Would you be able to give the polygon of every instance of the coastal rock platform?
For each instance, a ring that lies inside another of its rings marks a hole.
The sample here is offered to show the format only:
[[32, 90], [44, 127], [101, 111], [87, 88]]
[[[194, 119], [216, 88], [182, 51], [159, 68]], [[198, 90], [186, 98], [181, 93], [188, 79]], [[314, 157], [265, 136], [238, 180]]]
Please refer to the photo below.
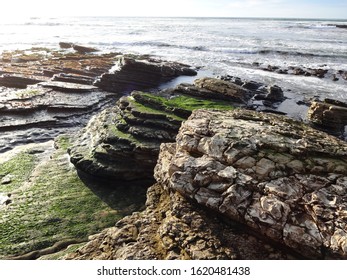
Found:
[[305, 258], [320, 259], [347, 259], [347, 236], [345, 218], [346, 206], [347, 156], [347, 143], [286, 117], [243, 110], [221, 112], [217, 111], [197, 110], [183, 124], [179, 131], [175, 143], [161, 145], [158, 163], [155, 168], [155, 176], [157, 183], [147, 193], [147, 209], [141, 213], [136, 213], [118, 222], [116, 226], [92, 237], [89, 243], [68, 255], [67, 259], [229, 259], [235, 258], [268, 259]]
[[152, 178], [154, 168], [159, 152], [160, 143], [174, 142], [182, 121], [188, 118], [194, 110], [204, 108], [209, 109], [232, 110], [238, 107], [244, 107], [253, 106], [253, 98], [273, 104], [279, 104], [285, 99], [281, 88], [277, 86], [266, 86], [259, 83], [255, 86], [250, 87], [250, 82], [244, 82], [239, 85], [232, 81], [224, 79], [206, 77], [195, 80], [193, 84], [182, 83], [171, 89], [167, 89], [157, 92], [133, 91], [129, 96], [121, 97], [115, 106], [104, 111], [92, 119], [87, 126], [76, 135], [76, 141], [69, 150], [72, 163], [80, 170], [94, 176], [127, 180], [133, 180], [145, 178]]
[[[158, 86], [163, 80], [167, 81], [180, 75], [195, 75], [196, 71], [185, 65], [177, 63], [151, 59], [147, 56], [125, 55], [118, 53], [95, 54], [80, 50], [82, 46], [75, 52], [68, 50], [54, 50], [42, 48], [34, 48], [22, 51], [5, 52], [1, 55], [0, 66], [0, 112], [2, 116], [0, 123], [0, 152], [7, 151], [18, 145], [38, 141], [48, 141], [62, 133], [69, 131], [71, 133], [83, 127], [93, 115], [105, 108], [124, 94], [128, 94], [133, 89], [140, 89]], [[111, 82], [106, 77], [111, 78]]]

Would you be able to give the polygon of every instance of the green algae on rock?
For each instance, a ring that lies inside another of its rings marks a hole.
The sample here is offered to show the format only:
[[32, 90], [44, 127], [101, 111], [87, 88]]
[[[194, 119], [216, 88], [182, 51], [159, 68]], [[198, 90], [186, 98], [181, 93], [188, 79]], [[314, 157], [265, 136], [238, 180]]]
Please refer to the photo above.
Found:
[[71, 161], [78, 169], [97, 177], [116, 178], [124, 180], [153, 179], [153, 171], [159, 151], [160, 144], [164, 142], [174, 142], [177, 133], [182, 121], [186, 119], [195, 109], [206, 108], [224, 110], [234, 110], [233, 103], [229, 101], [218, 99], [219, 94], [215, 92], [212, 99], [184, 93], [177, 89], [153, 93], [149, 93], [137, 91], [133, 91], [130, 96], [122, 97], [114, 107], [105, 110], [97, 116], [91, 119], [88, 125], [77, 134], [76, 139], [69, 151]]
[[[28, 255], [36, 258], [45, 253], [45, 248], [73, 240], [76, 243], [86, 239], [90, 235], [95, 233], [106, 227], [113, 225], [117, 220], [133, 211], [142, 208], [145, 190], [138, 187], [126, 186], [116, 182], [101, 182], [97, 188], [94, 182], [79, 176], [69, 161], [66, 150], [69, 145], [67, 136], [57, 140], [57, 150], [52, 151], [52, 141], [42, 146], [42, 144], [22, 151], [9, 160], [0, 164], [0, 174], [10, 173], [14, 175], [11, 183], [4, 185], [0, 185], [0, 192], [11, 194], [11, 203], [0, 209], [1, 213], [0, 233], [1, 237], [0, 258], [4, 259], [16, 256], [20, 258], [28, 258]], [[119, 184], [118, 188], [110, 188], [109, 184]], [[130, 194], [136, 192], [136, 196]], [[37, 252], [31, 255], [30, 252]]]
[[176, 143], [162, 143], [155, 171], [156, 183], [147, 191], [146, 211], [123, 218], [113, 227], [93, 236], [87, 244], [63, 258], [67, 259], [278, 259], [306, 258], [317, 259], [347, 259], [346, 205], [347, 189], [347, 143], [323, 132], [314, 129], [300, 122], [281, 116], [245, 110], [222, 111], [196, 110], [182, 125], [176, 138]]

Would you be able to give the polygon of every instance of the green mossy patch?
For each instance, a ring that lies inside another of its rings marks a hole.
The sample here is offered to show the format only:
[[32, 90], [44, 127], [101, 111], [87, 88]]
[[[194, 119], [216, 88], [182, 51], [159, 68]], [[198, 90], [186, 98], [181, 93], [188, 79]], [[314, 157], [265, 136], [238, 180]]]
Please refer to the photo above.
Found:
[[36, 250], [40, 250], [51, 246], [60, 241], [69, 240], [86, 240], [88, 236], [96, 233], [107, 227], [113, 226], [119, 219], [130, 213], [142, 209], [145, 199], [145, 189], [134, 186], [125, 186], [120, 183], [105, 182], [97, 186], [93, 182], [79, 176], [70, 162], [66, 152], [69, 142], [67, 136], [57, 140], [57, 150], [47, 159], [38, 163], [39, 159], [37, 155], [33, 155], [30, 149], [15, 156], [10, 160], [0, 165], [0, 174], [14, 174], [13, 180], [8, 184], [0, 186], [0, 193], [11, 194], [11, 203], [0, 208], [0, 258], [5, 259], [11, 256], [21, 255]]
[[[165, 115], [167, 118], [179, 121], [183, 121], [185, 119], [174, 114], [170, 113], [157, 109], [153, 108], [148, 105], [145, 105], [138, 102], [134, 100], [129, 98], [129, 102], [130, 102], [133, 108], [139, 112], [156, 115]], [[160, 103], [162, 103], [161, 101]]]
[[166, 107], [173, 108], [183, 109], [188, 111], [192, 111], [198, 109], [206, 109], [227, 110], [231, 110], [235, 108], [226, 101], [218, 100], [207, 99], [185, 95], [183, 94], [174, 96], [167, 98], [160, 96], [147, 93], [140, 94], [151, 103], [155, 103]]
[[11, 183], [7, 184], [0, 184], [0, 192], [7, 193], [11, 192], [15, 190], [23, 184], [29, 177], [36, 164], [37, 160], [36, 156], [32, 154], [22, 152], [17, 155], [4, 163], [0, 164], [0, 180], [6, 176], [11, 176]]

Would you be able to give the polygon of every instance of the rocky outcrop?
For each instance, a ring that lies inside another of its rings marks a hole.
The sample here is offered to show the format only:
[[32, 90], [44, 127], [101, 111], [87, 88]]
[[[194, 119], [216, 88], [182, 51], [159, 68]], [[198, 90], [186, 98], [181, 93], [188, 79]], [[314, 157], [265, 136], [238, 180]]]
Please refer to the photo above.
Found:
[[105, 92], [92, 85], [96, 78], [111, 68], [116, 54], [102, 54], [98, 55], [90, 54], [66, 53], [59, 51], [38, 48], [24, 51], [5, 52], [1, 55], [0, 66], [3, 74], [0, 78], [0, 111], [2, 115], [0, 122], [0, 152], [9, 150], [17, 145], [32, 142], [51, 140], [62, 132], [77, 130], [86, 124], [91, 115], [105, 107], [115, 97], [114, 93]]
[[228, 219], [241, 223], [262, 235], [292, 249], [307, 258], [347, 258], [347, 237], [345, 215], [347, 208], [346, 201], [347, 163], [347, 144], [322, 132], [317, 131], [303, 124], [278, 116], [241, 110], [230, 112], [195, 111], [187, 122], [183, 124], [177, 137], [177, 144], [163, 144], [155, 173], [156, 180], [167, 189], [171, 189]]
[[121, 93], [129, 93], [134, 90], [143, 90], [157, 87], [162, 83], [181, 75], [195, 76], [198, 73], [187, 65], [174, 62], [170, 62], [152, 59], [147, 56], [141, 57], [122, 55], [117, 58], [115, 65], [110, 73], [103, 74], [98, 81], [96, 81], [95, 85], [106, 91]]
[[308, 118], [313, 124], [325, 129], [338, 133], [338, 134], [344, 131], [344, 127], [347, 126], [347, 104], [343, 102], [329, 99], [327, 99], [323, 102], [315, 101], [311, 105], [308, 112]]
[[276, 85], [266, 85], [258, 82], [252, 81], [243, 80], [238, 77], [230, 76], [231, 75], [226, 75], [221, 77], [222, 80], [237, 85], [248, 92], [248, 97], [247, 102], [249, 105], [251, 97], [254, 100], [262, 100], [264, 105], [267, 106], [267, 105], [273, 108], [276, 107], [275, 105], [280, 103], [286, 99], [283, 92], [282, 88]]
[[118, 222], [115, 227], [106, 229], [100, 233], [89, 237], [89, 242], [72, 253], [65, 255], [63, 259], [94, 260], [125, 260], [139, 259], [144, 260], [156, 260], [160, 259], [177, 260], [242, 259], [292, 259], [292, 256], [248, 234], [238, 227], [224, 223], [215, 216], [213, 212], [204, 210], [191, 203], [177, 192], [169, 192], [160, 185], [156, 184], [147, 191], [147, 209], [143, 212], [136, 212]]
[[115, 227], [105, 230], [100, 234], [90, 237], [90, 242], [65, 258], [70, 259], [277, 259], [300, 258], [325, 259], [347, 259], [346, 205], [347, 191], [347, 144], [333, 137], [300, 123], [281, 116], [244, 110], [227, 111], [229, 112], [197, 110], [181, 126], [176, 143], [161, 145], [160, 154], [155, 170], [156, 184], [150, 188], [147, 194], [146, 210], [141, 213], [136, 213], [119, 221]]
[[[254, 95], [246, 89], [236, 84], [221, 80], [212, 78], [202, 78], [194, 82], [194, 85], [200, 89], [205, 89], [211, 92], [217, 93], [219, 98], [235, 102], [242, 103], [246, 104], [249, 99]], [[213, 97], [212, 93], [211, 95], [205, 97]]]
[[[10, 149], [19, 144], [37, 141], [46, 141], [52, 139], [62, 132], [77, 130], [86, 124], [92, 114], [106, 107], [120, 93], [113, 88], [111, 93], [92, 85], [102, 74], [107, 73], [113, 67], [120, 67], [116, 75], [112, 74], [114, 85], [123, 85], [138, 80], [140, 89], [146, 83], [156, 87], [159, 82], [182, 74], [193, 75], [197, 73], [187, 66], [177, 63], [152, 60], [148, 57], [140, 57], [136, 56], [119, 58], [119, 53], [100, 54], [98, 55], [90, 53], [87, 49], [77, 45], [63, 42], [59, 45], [64, 48], [71, 47], [78, 47], [78, 52], [74, 53], [44, 49], [34, 49], [22, 51], [3, 52], [0, 62], [1, 71], [0, 84], [0, 111], [3, 117], [0, 121], [0, 152]], [[152, 142], [149, 151], [145, 152], [152, 161]], [[170, 137], [170, 132], [166, 132], [163, 141]], [[156, 144], [156, 156], [160, 145]], [[139, 133], [132, 128], [134, 134]], [[148, 146], [144, 144], [141, 149]]]
[[[182, 84], [171, 90], [165, 90], [156, 94], [134, 91], [130, 96], [121, 98], [115, 107], [107, 110], [92, 119], [87, 127], [78, 133], [75, 144], [69, 150], [72, 162], [78, 169], [95, 176], [121, 179], [123, 180], [150, 179], [153, 175], [153, 171], [159, 152], [160, 144], [164, 142], [174, 142], [181, 122], [189, 116], [194, 109], [205, 108], [211, 108], [227, 110], [233, 109], [235, 104], [235, 97], [225, 93], [235, 87], [234, 91], [238, 91], [238, 98], [236, 103], [249, 97], [249, 92], [231, 83], [210, 78], [195, 81], [195, 85]], [[200, 86], [206, 81], [215, 87]]]
[[[322, 79], [327, 78], [336, 82], [339, 81], [343, 81], [347, 80], [347, 75], [346, 77], [347, 71], [343, 70], [334, 71], [328, 68], [327, 65], [321, 65], [320, 68], [311, 68], [302, 66], [298, 67], [291, 66], [287, 67], [283, 67], [272, 65], [263, 65], [259, 63], [252, 63], [253, 66], [264, 71], [278, 73], [276, 74], [290, 75], [310, 77], [316, 77]], [[307, 55], [303, 53], [298, 55], [306, 56]]]

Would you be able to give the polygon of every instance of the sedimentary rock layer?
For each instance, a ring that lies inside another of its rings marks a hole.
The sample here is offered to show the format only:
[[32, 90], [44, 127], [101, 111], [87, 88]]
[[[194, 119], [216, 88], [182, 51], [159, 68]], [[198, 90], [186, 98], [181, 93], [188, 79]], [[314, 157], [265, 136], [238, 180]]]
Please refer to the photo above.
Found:
[[155, 177], [159, 183], [167, 189], [175, 191], [233, 221], [237, 221], [266, 237], [288, 247], [308, 258], [347, 258], [346, 204], [347, 192], [347, 143], [321, 132], [317, 131], [301, 123], [282, 117], [243, 110], [228, 112], [215, 112], [200, 110], [194, 112], [190, 118], [183, 124], [177, 137], [177, 144], [163, 144], [155, 171]]
[[160, 144], [164, 142], [173, 142], [182, 121], [190, 116], [193, 110], [204, 108], [231, 110], [237, 107], [246, 106], [255, 95], [260, 99], [276, 102], [283, 100], [283, 92], [279, 87], [273, 86], [267, 87], [260, 84], [249, 90], [249, 83], [245, 83], [241, 86], [229, 81], [213, 78], [196, 79], [193, 84], [181, 84], [173, 89], [168, 89], [155, 93], [150, 93], [135, 91], [129, 96], [123, 97], [117, 102], [116, 106], [103, 112], [91, 120], [90, 124], [76, 135], [76, 142], [70, 150], [71, 161], [75, 164], [77, 168], [95, 176], [118, 178], [128, 180], [147, 178], [152, 178], [154, 168], [159, 151]]
[[115, 227], [106, 229], [99, 234], [91, 236], [88, 243], [73, 253], [66, 255], [63, 259], [77, 259], [81, 260], [101, 259], [105, 260], [118, 259], [128, 259], [153, 260], [160, 259], [177, 260], [246, 259], [292, 259], [292, 256], [248, 234], [238, 227], [226, 224], [219, 220], [213, 212], [201, 209], [176, 192], [169, 192], [160, 185], [155, 183], [147, 192], [146, 210], [140, 213], [136, 212], [118, 222]]
[[106, 91], [115, 92], [126, 92], [128, 93], [134, 90], [143, 90], [157, 87], [162, 83], [170, 80], [171, 79], [183, 75], [194, 76], [198, 73], [187, 65], [174, 62], [161, 61], [152, 59], [146, 56], [144, 57], [138, 57], [122, 55], [118, 57], [113, 68], [113, 71], [104, 74], [96, 81], [95, 85]]
[[90, 242], [65, 258], [72, 259], [277, 259], [300, 258], [325, 259], [347, 259], [346, 205], [347, 171], [347, 143], [300, 123], [281, 116], [244, 110], [224, 111], [196, 110], [182, 125], [177, 136], [176, 143], [162, 144], [158, 162], [155, 168], [155, 177], [158, 183], [151, 187], [147, 194], [146, 210], [141, 213], [136, 213], [118, 222], [116, 226], [90, 238]]
[[327, 99], [323, 102], [315, 101], [311, 105], [308, 111], [308, 117], [311, 122], [316, 125], [320, 127], [331, 131], [335, 131], [336, 133], [343, 132], [346, 125], [347, 127], [347, 103], [329, 99]]

